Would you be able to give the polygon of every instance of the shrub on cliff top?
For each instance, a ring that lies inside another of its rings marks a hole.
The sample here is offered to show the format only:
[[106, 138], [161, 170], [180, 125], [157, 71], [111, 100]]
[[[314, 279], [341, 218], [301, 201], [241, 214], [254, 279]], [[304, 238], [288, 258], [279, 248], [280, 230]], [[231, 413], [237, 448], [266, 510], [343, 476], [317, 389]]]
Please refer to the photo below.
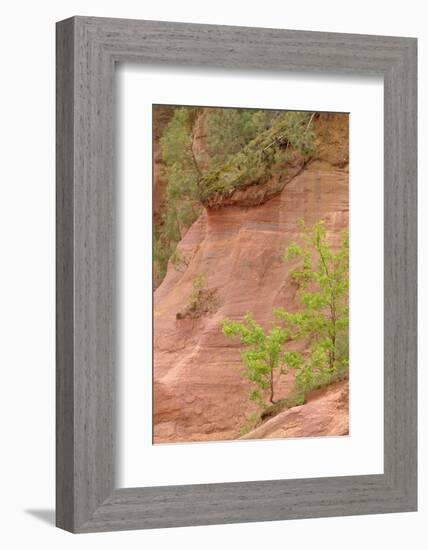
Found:
[[210, 162], [209, 168], [213, 169], [221, 167], [229, 158], [237, 153], [245, 147], [250, 141], [270, 127], [274, 119], [278, 116], [279, 112], [272, 110], [261, 110], [226, 108], [220, 109], [213, 109], [208, 112], [206, 124], [206, 141]]
[[315, 151], [315, 136], [311, 123], [315, 113], [293, 112], [285, 112], [272, 119], [272, 126], [254, 138], [234, 156], [228, 158], [221, 167], [216, 167], [201, 177], [198, 183], [200, 200], [204, 204], [209, 204], [210, 200], [231, 195], [238, 189], [244, 189], [254, 184], [261, 185], [275, 173], [287, 159], [292, 149], [298, 150], [307, 159]]
[[[169, 259], [173, 257], [178, 243], [185, 232], [199, 216], [201, 210], [199, 181], [202, 174], [192, 150], [194, 125], [199, 109], [190, 107], [176, 108], [172, 118], [166, 126], [160, 139], [160, 149], [167, 182], [166, 193], [166, 202], [160, 226], [156, 228], [154, 243], [154, 279], [156, 288], [165, 276]], [[235, 154], [259, 133], [266, 129], [275, 116], [276, 111], [259, 111], [244, 109], [210, 109], [207, 118], [207, 134], [206, 139], [209, 158], [209, 168], [221, 166], [230, 156]]]
[[209, 157], [208, 170], [203, 174], [194, 155], [192, 147], [194, 121], [200, 109], [190, 107], [176, 108], [172, 118], [167, 125], [160, 140], [160, 149], [167, 183], [165, 205], [161, 224], [155, 228], [154, 251], [154, 282], [156, 288], [165, 276], [169, 260], [174, 253], [177, 245], [186, 231], [199, 216], [203, 205], [208, 205], [218, 197], [228, 197], [237, 189], [243, 189], [254, 184], [263, 184], [281, 165], [292, 149], [298, 150], [306, 159], [314, 150], [315, 138], [311, 123], [314, 113], [219, 108], [210, 110], [207, 116], [207, 133], [206, 140]]

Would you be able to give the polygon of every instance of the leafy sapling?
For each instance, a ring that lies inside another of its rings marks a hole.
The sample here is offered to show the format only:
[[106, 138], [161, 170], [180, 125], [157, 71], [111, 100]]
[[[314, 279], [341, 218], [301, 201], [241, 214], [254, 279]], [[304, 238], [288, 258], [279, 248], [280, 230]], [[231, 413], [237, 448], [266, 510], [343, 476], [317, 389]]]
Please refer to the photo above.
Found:
[[255, 322], [251, 315], [247, 313], [242, 321], [233, 321], [226, 318], [222, 323], [222, 328], [225, 335], [231, 338], [238, 338], [244, 346], [241, 356], [245, 367], [244, 376], [255, 385], [250, 392], [249, 398], [257, 403], [262, 408], [266, 408], [265, 397], [266, 392], [271, 405], [275, 402], [275, 372], [277, 371], [281, 374], [285, 374], [287, 370], [283, 347], [288, 338], [288, 332], [280, 327], [272, 325], [269, 330], [265, 330], [262, 326]]
[[284, 322], [290, 332], [291, 338], [295, 340], [309, 340], [310, 345], [309, 353], [304, 354], [296, 352], [285, 354], [285, 360], [289, 367], [297, 370], [296, 383], [302, 388], [309, 388], [327, 381], [339, 371], [342, 372], [348, 368], [348, 336], [349, 314], [348, 298], [349, 290], [349, 251], [348, 232], [343, 233], [339, 249], [335, 253], [328, 242], [325, 224], [321, 220], [309, 232], [302, 222], [303, 244], [292, 243], [286, 251], [284, 258], [287, 262], [300, 259], [299, 265], [290, 272], [299, 289], [300, 310], [293, 314], [281, 308], [275, 311], [276, 317]]

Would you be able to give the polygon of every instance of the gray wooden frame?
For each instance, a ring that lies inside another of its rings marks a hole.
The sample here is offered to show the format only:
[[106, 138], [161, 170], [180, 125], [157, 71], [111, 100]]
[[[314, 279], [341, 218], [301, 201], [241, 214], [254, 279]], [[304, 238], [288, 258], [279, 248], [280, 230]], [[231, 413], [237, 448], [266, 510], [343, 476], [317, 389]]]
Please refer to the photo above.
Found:
[[[417, 506], [416, 267], [416, 162], [417, 158], [416, 113], [416, 39], [406, 38], [96, 18], [76, 17], [57, 23], [57, 448], [57, 526], [73, 532], [83, 532], [258, 521], [376, 513], [415, 511]], [[334, 72], [342, 74], [381, 75], [384, 79], [385, 117], [384, 138], [385, 302], [384, 325], [385, 342], [384, 389], [384, 473], [377, 475], [164, 487], [117, 489], [114, 485], [115, 437], [114, 405], [115, 325], [115, 218], [113, 96], [115, 62], [201, 66], [248, 70]]]

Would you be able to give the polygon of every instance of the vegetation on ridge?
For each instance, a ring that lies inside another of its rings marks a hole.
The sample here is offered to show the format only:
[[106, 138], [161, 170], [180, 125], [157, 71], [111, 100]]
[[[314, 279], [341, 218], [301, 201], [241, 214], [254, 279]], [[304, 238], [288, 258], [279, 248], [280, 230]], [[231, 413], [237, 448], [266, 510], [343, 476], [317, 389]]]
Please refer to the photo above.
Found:
[[206, 147], [208, 155], [208, 165], [203, 169], [199, 166], [193, 150], [193, 135], [196, 119], [201, 110], [197, 108], [182, 107], [176, 108], [159, 141], [165, 179], [168, 183], [166, 189], [166, 202], [161, 222], [154, 230], [154, 283], [156, 288], [165, 276], [169, 260], [175, 261], [176, 246], [187, 230], [199, 216], [204, 206], [212, 206], [215, 202], [251, 185], [263, 185], [272, 175], [285, 169], [284, 165], [293, 149], [299, 151], [306, 159], [315, 149], [315, 136], [311, 123], [314, 113], [224, 108], [207, 110], [206, 123]]
[[310, 125], [314, 113], [296, 112], [279, 113], [273, 121], [272, 126], [253, 139], [240, 151], [228, 160], [219, 168], [210, 171], [201, 178], [198, 184], [200, 201], [206, 205], [210, 205], [210, 201], [231, 196], [237, 189], [244, 189], [252, 185], [262, 185], [277, 171], [284, 168], [284, 164], [293, 149], [299, 151], [306, 159], [314, 152], [315, 142], [315, 135]]

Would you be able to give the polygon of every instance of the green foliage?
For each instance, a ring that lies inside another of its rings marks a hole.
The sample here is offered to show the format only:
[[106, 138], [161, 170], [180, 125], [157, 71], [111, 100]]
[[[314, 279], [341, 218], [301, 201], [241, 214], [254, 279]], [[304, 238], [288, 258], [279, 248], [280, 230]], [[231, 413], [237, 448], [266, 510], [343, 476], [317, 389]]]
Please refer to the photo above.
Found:
[[155, 286], [159, 285], [166, 273], [169, 258], [175, 253], [177, 243], [181, 240], [184, 233], [199, 216], [201, 209], [198, 199], [198, 181], [199, 173], [192, 154], [192, 143], [191, 124], [193, 116], [193, 110], [189, 108], [180, 108], [175, 111], [160, 140], [161, 156], [165, 166], [165, 175], [168, 182], [166, 190], [166, 204], [161, 225], [155, 235], [154, 250], [154, 258]]
[[300, 151], [303, 156], [307, 157], [313, 154], [315, 149], [315, 141], [316, 137], [312, 123], [315, 113], [303, 112], [288, 112], [282, 128], [282, 133], [277, 138], [277, 140], [289, 143], [294, 148]]
[[[296, 312], [291, 313], [281, 308], [274, 311], [279, 324], [272, 323], [268, 332], [255, 322], [249, 313], [240, 321], [223, 320], [222, 325], [224, 334], [231, 338], [239, 338], [243, 346], [241, 356], [245, 367], [244, 376], [255, 384], [249, 395], [249, 399], [256, 402], [262, 409], [258, 414], [258, 422], [274, 416], [283, 410], [303, 404], [309, 392], [347, 377], [349, 361], [348, 342], [349, 308], [348, 304], [349, 282], [349, 253], [348, 232], [343, 232], [339, 249], [335, 253], [328, 242], [325, 224], [321, 221], [308, 231], [301, 222], [302, 234], [301, 244], [293, 243], [286, 249], [284, 261], [298, 263], [290, 273], [298, 288], [300, 307]], [[284, 399], [274, 401], [274, 372], [276, 368], [281, 375], [295, 370], [295, 389]], [[285, 343], [300, 340], [309, 346], [308, 352], [286, 351]], [[250, 417], [242, 430], [246, 433], [256, 425], [256, 418]], [[265, 395], [268, 390], [270, 405], [265, 402]]]
[[210, 168], [218, 168], [228, 160], [230, 156], [236, 154], [261, 132], [269, 128], [274, 118], [278, 115], [278, 111], [268, 110], [260, 110], [223, 108], [221, 109], [214, 109], [210, 111], [207, 117], [207, 146], [209, 155], [211, 159]]
[[334, 383], [348, 378], [348, 371], [344, 369], [338, 369], [336, 372], [326, 375], [322, 378], [314, 378], [311, 384], [304, 387], [300, 387], [297, 385], [286, 398], [279, 400], [272, 405], [265, 408], [260, 416], [260, 420], [263, 421], [275, 416], [285, 410], [288, 409], [305, 404], [308, 394], [312, 391], [320, 389]]
[[282, 320], [289, 331], [292, 339], [309, 341], [310, 345], [309, 353], [289, 352], [285, 354], [285, 360], [289, 368], [296, 370], [296, 381], [298, 388], [305, 390], [312, 389], [317, 385], [327, 383], [336, 373], [348, 370], [348, 337], [349, 315], [348, 297], [349, 289], [349, 245], [347, 232], [343, 233], [339, 250], [335, 254], [327, 240], [327, 232], [323, 222], [319, 222], [308, 232], [302, 223], [303, 235], [303, 245], [294, 243], [288, 247], [284, 257], [286, 261], [300, 260], [298, 267], [291, 271], [292, 278], [299, 287], [299, 297], [301, 309], [293, 314], [279, 308], [275, 313], [278, 319]]
[[[257, 112], [252, 116], [260, 116], [258, 131], [253, 139], [240, 149], [239, 148], [237, 139], [235, 145], [238, 150], [235, 155], [223, 157], [224, 162], [220, 167], [216, 162], [210, 171], [202, 176], [199, 182], [199, 196], [202, 203], [207, 204], [215, 197], [229, 197], [236, 189], [243, 189], [253, 184], [261, 185], [267, 181], [275, 172], [284, 169], [284, 163], [293, 149], [298, 150], [306, 159], [315, 151], [315, 135], [312, 128], [313, 113], [293, 112], [274, 112], [270, 119], [262, 119], [262, 115]], [[263, 131], [259, 132], [263, 125], [269, 127]], [[251, 135], [251, 132], [247, 131], [246, 136]]]
[[192, 291], [189, 297], [188, 303], [183, 311], [177, 313], [175, 318], [180, 319], [187, 317], [196, 319], [202, 316], [211, 314], [217, 309], [219, 302], [216, 288], [209, 288], [207, 284], [206, 273], [201, 273], [192, 280]]
[[165, 239], [163, 235], [160, 235], [158, 229], [157, 231], [155, 227], [154, 233], [153, 244], [153, 277], [154, 287], [156, 288], [165, 277], [169, 258], [173, 252], [173, 249], [169, 241]]
[[206, 287], [206, 274], [202, 273], [193, 279], [192, 284], [193, 289], [189, 300], [189, 304], [192, 309], [198, 309], [202, 306], [202, 302], [203, 292]]
[[171, 261], [177, 271], [184, 272], [187, 268], [189, 264], [189, 259], [180, 252], [179, 252], [177, 248], [176, 248], [174, 252], [172, 252], [171, 257]]
[[[165, 178], [168, 182], [166, 190], [166, 203], [161, 225], [157, 229], [154, 241], [154, 272], [155, 286], [158, 286], [165, 276], [169, 259], [174, 257], [176, 247], [185, 232], [198, 217], [202, 209], [200, 201], [201, 194], [199, 182], [202, 175], [192, 151], [193, 135], [192, 137], [193, 125], [198, 112], [196, 108], [182, 107], [176, 109], [172, 118], [166, 127], [160, 140], [161, 157], [165, 167]], [[275, 116], [275, 111], [257, 111], [245, 109], [213, 109], [207, 116], [207, 145], [210, 158], [209, 168], [221, 166], [227, 159], [235, 154], [260, 132], [266, 129]]]
[[285, 410], [298, 406], [305, 404], [306, 393], [298, 389], [294, 389], [287, 398], [281, 399], [269, 406], [264, 409], [260, 416], [260, 420], [264, 421], [270, 418], [275, 416]]
[[241, 437], [247, 434], [255, 428], [260, 423], [261, 417], [260, 413], [258, 412], [251, 412], [246, 419], [245, 423], [241, 429], [240, 431], [240, 435]]
[[169, 260], [174, 254], [178, 243], [186, 231], [199, 216], [203, 205], [207, 205], [212, 198], [218, 195], [226, 197], [233, 193], [235, 189], [248, 187], [253, 184], [262, 184], [277, 170], [281, 170], [292, 149], [297, 149], [307, 158], [314, 150], [315, 137], [312, 127], [313, 113], [242, 109], [212, 109], [207, 116], [207, 146], [209, 158], [208, 170], [202, 174], [192, 151], [194, 121], [199, 111], [195, 108], [182, 107], [175, 110], [160, 139], [160, 150], [167, 182], [165, 206], [161, 222], [156, 229], [154, 240], [154, 282], [157, 287], [165, 276]]
[[265, 394], [267, 390], [270, 403], [274, 403], [274, 371], [279, 370], [282, 375], [286, 373], [285, 355], [283, 350], [283, 346], [287, 339], [288, 335], [287, 331], [279, 327], [272, 325], [269, 331], [265, 331], [262, 326], [256, 323], [250, 314], [246, 314], [242, 322], [225, 319], [222, 323], [222, 328], [225, 335], [231, 338], [239, 338], [244, 347], [241, 356], [245, 367], [244, 376], [256, 386], [251, 389], [249, 396], [250, 400], [254, 401], [262, 408], [266, 407]]

